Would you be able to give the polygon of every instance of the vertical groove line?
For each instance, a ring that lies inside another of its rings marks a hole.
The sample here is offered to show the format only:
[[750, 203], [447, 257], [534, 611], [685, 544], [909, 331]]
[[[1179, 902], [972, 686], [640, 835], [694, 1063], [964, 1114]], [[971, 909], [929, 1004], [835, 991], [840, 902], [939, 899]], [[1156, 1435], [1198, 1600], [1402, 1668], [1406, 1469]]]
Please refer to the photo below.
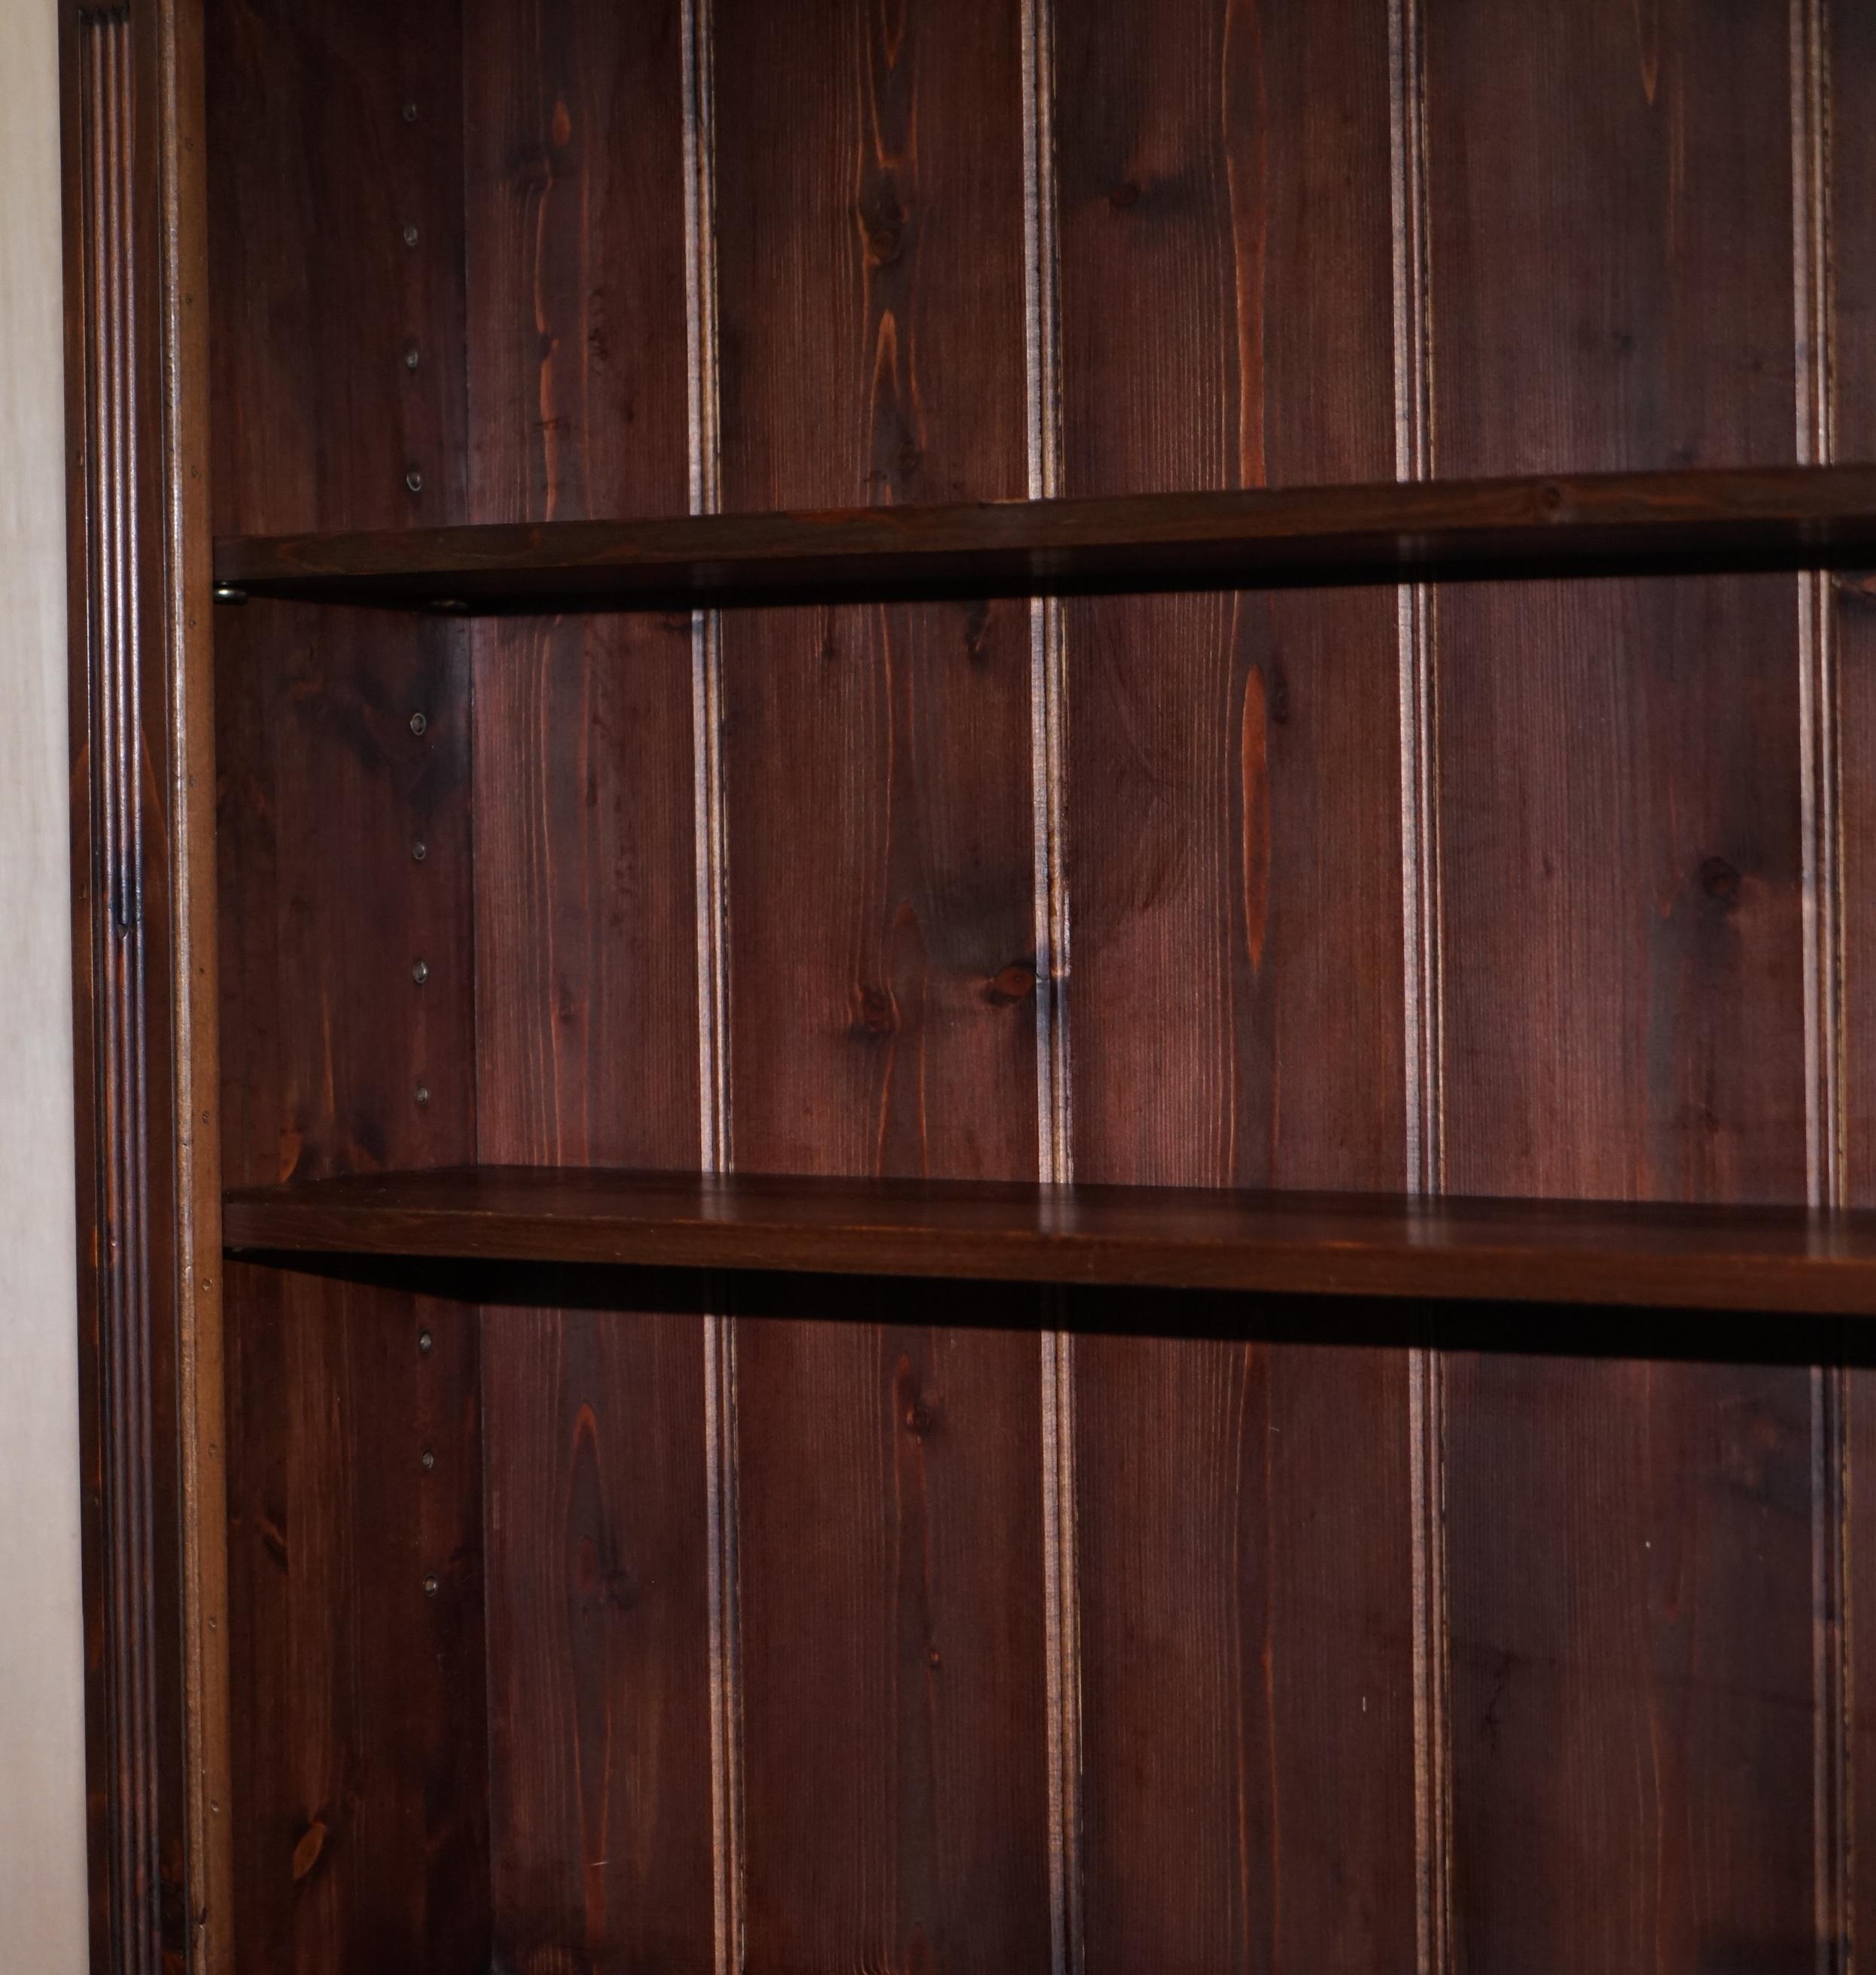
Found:
[[[1800, 715], [1804, 755], [1802, 765], [1808, 1195], [1813, 1206], [1841, 1204], [1840, 979], [1836, 663], [1828, 577], [1808, 571], [1799, 577]], [[1828, 465], [1835, 455], [1828, 151], [1828, 77], [1825, 0], [1791, 0], [1796, 458], [1801, 465]]]
[[[112, 652], [116, 640], [114, 496], [117, 471], [110, 389], [110, 323], [114, 303], [108, 172], [110, 104], [103, 26], [94, 17], [82, 17], [85, 226], [91, 281], [87, 324], [87, 387], [93, 470], [90, 477], [92, 715], [99, 768], [94, 776], [92, 867], [114, 933], [122, 917]], [[133, 1911], [133, 1863], [142, 1843], [135, 1830], [142, 1793], [136, 1774], [140, 1739], [129, 1733], [131, 1716], [120, 1654], [109, 1661], [113, 1797], [109, 1858], [112, 1927], [128, 1931], [131, 1966], [141, 1966], [140, 1930], [129, 1927]], [[116, 1225], [119, 1170], [109, 1153], [97, 1175], [100, 1244], [98, 1344], [107, 1418], [120, 1418], [127, 1399], [117, 1349], [121, 1230]], [[100, 1119], [114, 1117], [123, 1072], [117, 1059], [122, 1037], [113, 940], [97, 921], [94, 902], [93, 938], [100, 1036], [96, 1070]], [[107, 1635], [120, 1641], [128, 1586], [117, 1532], [130, 1484], [117, 1435], [107, 1431], [104, 1457], [110, 1482], [105, 1533], [108, 1593], [114, 1609]]]
[[[1040, 1394], [1052, 1975], [1077, 1975], [1082, 1965], [1082, 1863], [1081, 1854], [1081, 1688], [1074, 1431], [1073, 1337], [1061, 1324], [1062, 1292], [1043, 1291], [1043, 1316], [1058, 1320], [1041, 1333]], [[1073, 1175], [1068, 1011], [1069, 908], [1065, 850], [1065, 741], [1067, 712], [1061, 602], [1055, 597], [1032, 597], [1030, 611], [1032, 819], [1038, 1177], [1046, 1184], [1068, 1184]], [[1031, 500], [1055, 498], [1061, 491], [1059, 271], [1054, 126], [1054, 0], [1025, 0], [1022, 21], [1027, 492]]]
[[[1400, 718], [1407, 1099], [1407, 1187], [1411, 1192], [1438, 1191], [1443, 1182], [1439, 882], [1437, 796], [1437, 683], [1433, 659], [1433, 601], [1430, 585], [1400, 585], [1397, 606]], [[1394, 317], [1396, 473], [1399, 481], [1425, 481], [1433, 475], [1431, 320], [1427, 256], [1427, 191], [1424, 156], [1424, 43], [1418, 0], [1390, 0], [1393, 153]]]
[[[82, 16], [81, 115], [84, 238], [88, 281], [85, 326], [87, 437], [93, 465], [87, 484], [90, 598], [88, 699], [99, 766], [92, 777], [91, 863], [94, 886], [106, 887], [105, 907], [114, 926], [119, 909], [108, 661], [113, 610], [110, 511], [99, 491], [114, 466], [104, 388], [110, 271], [104, 207], [105, 107], [102, 46], [95, 20]], [[102, 1139], [110, 1144], [103, 1122], [113, 1115], [112, 1095], [117, 1080], [114, 968], [94, 899], [92, 939], [99, 1043], [94, 1074]], [[110, 1302], [115, 1293], [115, 1246], [110, 1221], [115, 1172], [106, 1165], [97, 1175], [100, 1244], [98, 1349], [106, 1405], [114, 1410], [119, 1396]], [[123, 1610], [123, 1578], [110, 1523], [122, 1502], [123, 1479], [114, 1438], [107, 1433], [101, 1457], [110, 1483], [104, 1537], [107, 1593], [116, 1612]], [[119, 1927], [127, 1914], [123, 1846], [115, 1828], [107, 1832], [111, 1925]], [[113, 1752], [125, 1749], [122, 1671], [114, 1658], [107, 1666]], [[120, 1786], [114, 1763], [110, 1785]]]
[[[1842, 997], [1841, 877], [1838, 662], [1830, 579], [1822, 571], [1802, 573], [1798, 590], [1807, 1198], [1814, 1210], [1847, 1204]], [[1850, 1453], [1847, 1428], [1848, 1372], [1841, 1352], [1812, 1369], [1815, 1918], [1818, 1975], [1845, 1975], [1853, 1963], [1854, 1826], [1851, 1776]], [[1795, 458], [1801, 465], [1828, 465], [1835, 455], [1828, 0], [1790, 0]]]
[[[1417, 583], [1399, 588], [1397, 621], [1400, 707], [1406, 1186], [1410, 1194], [1436, 1193], [1443, 1186], [1443, 1087], [1435, 613], [1430, 587]], [[1427, 1342], [1408, 1352], [1410, 1533], [1414, 1609], [1413, 1674], [1418, 1975], [1440, 1975], [1451, 1963], [1451, 1775], [1447, 1724], [1450, 1664], [1445, 1506], [1445, 1388], [1443, 1359], [1430, 1331]], [[1395, 462], [1398, 481], [1424, 481], [1433, 475], [1433, 342], [1429, 254], [1429, 196], [1425, 151], [1426, 47], [1420, 0], [1389, 0]]]
[[[738, 1557], [736, 1339], [733, 1318], [712, 1313], [703, 1324], [713, 1825], [714, 1963], [717, 1975], [740, 1975], [745, 1957], [745, 1927], [742, 1747], [742, 1721]], [[726, 1172], [732, 1165], [727, 994], [729, 901], [722, 757], [720, 615], [708, 610], [693, 613], [691, 625], [700, 1165], [708, 1173]], [[690, 511], [713, 514], [721, 507], [713, 83], [713, 24], [711, 0], [683, 0], [683, 38]], [[709, 1307], [719, 1313], [722, 1300], [713, 1283]]]
[[94, 921], [99, 1115], [120, 1121], [97, 1178], [101, 1246], [98, 1316], [109, 1496], [106, 1531], [111, 1750], [109, 1865], [112, 1924], [127, 1971], [153, 1971], [160, 1950], [155, 1770], [155, 1668], [147, 1595], [153, 1550], [148, 1346], [150, 1274], [144, 1179], [148, 1132], [142, 911], [139, 627], [136, 612], [136, 322], [132, 281], [133, 100], [129, 21], [120, 10], [81, 15], [83, 211], [88, 253], [85, 383], [93, 462], [90, 477], [91, 713], [97, 761], [92, 855], [94, 893], [105, 909]]
[[219, 1448], [225, 1441], [219, 1300], [202, 1262], [220, 1273], [212, 1232], [206, 1243], [198, 1205], [204, 1165], [219, 1176], [219, 1135], [201, 1122], [196, 1002], [214, 999], [213, 978], [200, 959], [198, 869], [212, 858], [212, 810], [201, 818], [191, 792], [206, 737], [193, 735], [193, 681], [212, 654], [212, 640], [196, 640], [190, 608], [193, 514], [185, 481], [200, 472], [192, 462], [189, 400], [199, 385], [191, 366], [190, 227], [183, 215], [196, 195], [189, 173], [187, 31], [173, 8], [156, 15], [160, 210], [176, 217], [164, 232], [159, 270], [163, 560], [169, 803], [176, 832], [171, 849], [170, 978], [183, 1046], [173, 1050], [172, 1116], [179, 1137], [175, 1185], [184, 1706], [184, 1839], [189, 1969], [226, 1969], [231, 1953], [229, 1835], [219, 1810], [226, 1793], [227, 1701], [225, 1662], [213, 1635], [225, 1611], [225, 1554], [218, 1559], [212, 1533], [226, 1523]]
[[[228, 1817], [228, 1668], [226, 1656], [225, 1445], [219, 1254], [219, 1126], [201, 1107], [213, 1086], [216, 968], [212, 956], [214, 873], [211, 638], [194, 613], [196, 530], [208, 522], [196, 416], [207, 351], [195, 304], [206, 252], [191, 121], [191, 87], [200, 80], [200, 21], [173, 7], [143, 17], [154, 48], [152, 117], [161, 224], [154, 264], [162, 596], [166, 619], [158, 627], [170, 833], [165, 831], [170, 932], [166, 960], [176, 1014], [158, 1108], [177, 1139], [169, 1185], [177, 1238], [173, 1263], [182, 1637], [182, 1874], [186, 1967], [196, 1975], [228, 1969], [232, 1960], [232, 1835]], [[134, 66], [128, 15], [122, 28], [127, 186], [136, 183]]]
[[[137, 573], [141, 567], [136, 436], [140, 417], [136, 370], [137, 298], [133, 281], [133, 89], [129, 18], [118, 15], [107, 28], [113, 62], [117, 344], [111, 367], [120, 395], [118, 485], [120, 488], [118, 666], [122, 697], [120, 728], [125, 938], [123, 978], [126, 1096], [132, 1118], [132, 1162], [123, 1178], [127, 1257], [123, 1320], [135, 1329], [133, 1415], [137, 1435], [133, 1537], [138, 1566], [136, 1595], [148, 1616], [143, 1587], [154, 1579], [153, 1443], [150, 1359], [152, 1309], [146, 1182], [149, 1138], [146, 1011], [148, 1004], [143, 892], [144, 863], [141, 777], [142, 672]], [[148, 1881], [141, 1889], [150, 1921], [149, 1952], [153, 1961], [161, 1952], [157, 1778], [153, 1760], [146, 1761], [139, 1780], [147, 1823], [144, 1835]], [[140, 1622], [135, 1707], [148, 1733], [138, 1737], [153, 1756], [156, 1727], [155, 1641]]]

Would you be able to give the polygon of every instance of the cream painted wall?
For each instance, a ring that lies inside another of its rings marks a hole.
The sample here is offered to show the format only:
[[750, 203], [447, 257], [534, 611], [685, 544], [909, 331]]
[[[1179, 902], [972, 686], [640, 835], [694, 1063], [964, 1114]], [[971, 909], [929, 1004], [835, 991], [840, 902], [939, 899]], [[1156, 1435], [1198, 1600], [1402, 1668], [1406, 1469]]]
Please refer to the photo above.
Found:
[[67, 787], [58, 145], [55, 0], [0, 0], [0, 1963], [20, 1975], [78, 1975], [87, 1963], [84, 1855]]

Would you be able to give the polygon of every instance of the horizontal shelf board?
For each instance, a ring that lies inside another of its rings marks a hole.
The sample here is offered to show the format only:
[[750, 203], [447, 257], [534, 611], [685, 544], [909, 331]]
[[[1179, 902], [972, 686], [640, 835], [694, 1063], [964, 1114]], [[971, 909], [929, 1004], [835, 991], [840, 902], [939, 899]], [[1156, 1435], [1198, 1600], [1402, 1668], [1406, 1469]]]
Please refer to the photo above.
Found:
[[1876, 564], [1876, 465], [1845, 465], [1539, 477], [624, 521], [588, 521], [222, 539], [215, 548], [216, 583], [248, 596], [468, 612], [608, 608], [653, 610], [794, 601], [1331, 584], [1725, 569], [1766, 570]]
[[1846, 1315], [1876, 1312], [1876, 1214], [1347, 1195], [692, 1175], [576, 1168], [485, 1167], [332, 1179], [232, 1191], [225, 1202], [225, 1242], [230, 1250], [823, 1273], [1359, 1296], [1392, 1296]]

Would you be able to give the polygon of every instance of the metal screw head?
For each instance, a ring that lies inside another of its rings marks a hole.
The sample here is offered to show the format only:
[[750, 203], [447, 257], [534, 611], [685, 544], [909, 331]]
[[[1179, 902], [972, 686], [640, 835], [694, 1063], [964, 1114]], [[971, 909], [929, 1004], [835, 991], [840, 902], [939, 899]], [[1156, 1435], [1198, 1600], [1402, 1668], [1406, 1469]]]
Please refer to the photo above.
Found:
[[433, 1598], [437, 1595], [439, 1589], [439, 1580], [434, 1573], [426, 1573], [423, 1581], [423, 1589], [426, 1596]]
[[413, 842], [411, 846], [411, 853], [413, 861], [420, 863], [424, 862], [427, 856], [427, 846], [423, 840], [419, 840]]
[[426, 733], [429, 724], [426, 715], [421, 711], [413, 712], [408, 724], [413, 734], [420, 738]]
[[419, 368], [421, 360], [420, 347], [413, 340], [406, 344], [403, 354], [403, 362], [408, 370], [415, 371]]
[[414, 961], [412, 968], [412, 978], [416, 984], [422, 985], [428, 980], [430, 971], [426, 961], [420, 958]]
[[403, 230], [403, 238], [406, 247], [413, 248], [418, 244], [420, 236], [419, 229], [414, 223], [406, 223]]
[[436, 1455], [431, 1449], [425, 1448], [420, 1455], [420, 1465], [425, 1472], [433, 1471], [436, 1464]]
[[420, 1084], [416, 1087], [415, 1100], [419, 1107], [426, 1106], [430, 1103], [431, 1093], [426, 1085]]
[[421, 493], [423, 485], [423, 475], [419, 468], [413, 467], [406, 473], [405, 483], [410, 491], [413, 494]]
[[418, 1339], [418, 1349], [422, 1355], [430, 1355], [433, 1348], [433, 1336], [428, 1329], [420, 1331]]
[[418, 107], [415, 100], [406, 100], [402, 107], [402, 115], [406, 123], [413, 123], [418, 120]]

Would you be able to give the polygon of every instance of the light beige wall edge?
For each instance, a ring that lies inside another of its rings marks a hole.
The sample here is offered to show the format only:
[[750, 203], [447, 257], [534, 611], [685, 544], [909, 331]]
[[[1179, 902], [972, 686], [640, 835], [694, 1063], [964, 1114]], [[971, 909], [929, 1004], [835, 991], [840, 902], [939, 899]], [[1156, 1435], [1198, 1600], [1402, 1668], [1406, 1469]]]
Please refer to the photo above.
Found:
[[78, 1975], [87, 1967], [67, 820], [60, 199], [55, 0], [0, 0], [0, 1940], [6, 1966], [37, 1975]]

